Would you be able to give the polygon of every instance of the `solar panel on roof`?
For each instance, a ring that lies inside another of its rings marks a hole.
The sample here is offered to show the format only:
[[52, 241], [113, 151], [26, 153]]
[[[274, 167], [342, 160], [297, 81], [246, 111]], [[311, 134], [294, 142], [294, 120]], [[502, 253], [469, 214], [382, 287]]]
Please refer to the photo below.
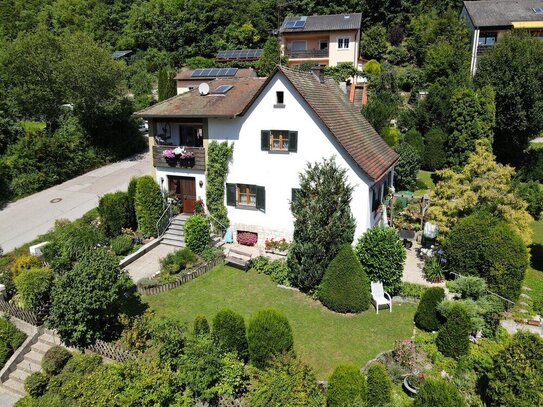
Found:
[[225, 76], [235, 76], [238, 70], [238, 68], [229, 68], [228, 67], [227, 72]]
[[296, 21], [288, 21], [285, 23], [285, 27], [288, 28], [294, 28]]
[[539, 14], [543, 14], [543, 7], [535, 7], [537, 8], [533, 8], [534, 13]]
[[203, 69], [197, 69], [192, 72], [191, 76], [196, 77], [203, 76], [202, 73]]
[[215, 94], [224, 94], [230, 90], [233, 86], [231, 85], [220, 85], [212, 92]]
[[303, 28], [305, 25], [306, 21], [300, 20], [301, 21], [296, 21], [294, 24], [294, 28]]

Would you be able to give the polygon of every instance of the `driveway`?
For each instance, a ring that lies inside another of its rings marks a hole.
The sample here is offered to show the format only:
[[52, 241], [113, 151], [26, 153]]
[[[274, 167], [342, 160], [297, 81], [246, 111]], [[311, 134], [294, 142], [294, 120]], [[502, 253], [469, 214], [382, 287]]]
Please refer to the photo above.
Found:
[[100, 197], [107, 193], [119, 190], [126, 190], [129, 182], [132, 177], [150, 174], [151, 167], [148, 152], [102, 167], [70, 180], [7, 205], [4, 209], [0, 210], [0, 246], [7, 252], [32, 240], [51, 229], [56, 219], [64, 219], [75, 220], [91, 209], [97, 206]]

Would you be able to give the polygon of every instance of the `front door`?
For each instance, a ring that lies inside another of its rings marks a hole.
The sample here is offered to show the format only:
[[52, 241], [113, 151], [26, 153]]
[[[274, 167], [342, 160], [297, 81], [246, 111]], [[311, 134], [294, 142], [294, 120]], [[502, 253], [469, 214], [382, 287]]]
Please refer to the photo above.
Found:
[[195, 209], [196, 195], [196, 185], [195, 178], [193, 177], [168, 176], [169, 182], [169, 190], [170, 194], [174, 194], [178, 198], [182, 205], [182, 213], [194, 213]]

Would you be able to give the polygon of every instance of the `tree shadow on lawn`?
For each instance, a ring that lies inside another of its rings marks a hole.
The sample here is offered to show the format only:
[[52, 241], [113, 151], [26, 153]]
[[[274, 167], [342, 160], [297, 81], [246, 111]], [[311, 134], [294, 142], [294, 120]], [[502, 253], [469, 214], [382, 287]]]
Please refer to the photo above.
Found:
[[539, 271], [543, 271], [543, 244], [532, 244], [530, 248], [531, 248], [531, 267], [536, 270]]

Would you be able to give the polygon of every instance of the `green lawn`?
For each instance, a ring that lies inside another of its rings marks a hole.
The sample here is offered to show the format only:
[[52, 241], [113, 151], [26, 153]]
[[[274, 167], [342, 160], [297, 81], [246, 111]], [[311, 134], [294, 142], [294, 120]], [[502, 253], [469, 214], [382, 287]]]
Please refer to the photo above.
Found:
[[424, 188], [419, 188], [419, 185], [417, 185], [417, 190], [413, 193], [418, 196], [423, 195], [433, 189], [435, 185], [431, 177], [431, 175], [434, 173], [430, 171], [419, 170], [417, 176], [417, 184], [423, 183], [426, 187]]
[[413, 330], [413, 316], [417, 306], [408, 304], [394, 304], [392, 314], [383, 309], [377, 316], [372, 306], [367, 312], [356, 315], [342, 315], [329, 311], [318, 302], [296, 291], [279, 288], [266, 276], [258, 274], [252, 270], [247, 273], [227, 266], [220, 266], [204, 275], [176, 289], [157, 295], [144, 297], [144, 301], [148, 303], [158, 316], [179, 320], [192, 324], [193, 319], [200, 314], [206, 316], [210, 322], [218, 310], [227, 307], [233, 309], [247, 318], [260, 308], [271, 307], [281, 310], [289, 319], [294, 332], [295, 348], [298, 354], [316, 370], [319, 379], [326, 379], [337, 364], [347, 362], [362, 366], [380, 352], [392, 348], [395, 340], [411, 337]]
[[530, 294], [532, 299], [543, 297], [543, 219], [536, 221], [532, 224], [533, 236], [533, 243], [531, 249], [531, 267], [528, 268], [525, 279], [524, 284], [533, 290]]

